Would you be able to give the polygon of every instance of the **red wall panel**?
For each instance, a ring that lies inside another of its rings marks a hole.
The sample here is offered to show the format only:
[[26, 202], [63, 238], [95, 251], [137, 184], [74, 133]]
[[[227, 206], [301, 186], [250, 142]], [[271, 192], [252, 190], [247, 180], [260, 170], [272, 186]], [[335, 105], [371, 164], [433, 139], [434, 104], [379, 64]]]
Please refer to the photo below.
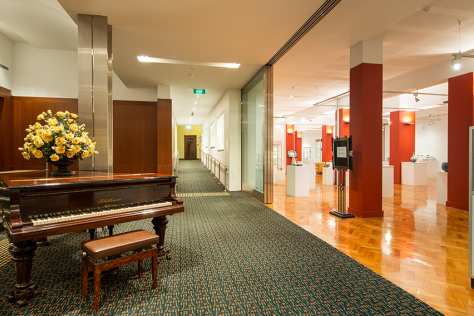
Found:
[[295, 149], [297, 153], [297, 159], [298, 161], [302, 161], [303, 160], [302, 143], [302, 131], [298, 131], [295, 135]]
[[333, 126], [329, 125], [323, 125], [322, 128], [322, 161], [325, 162], [331, 162], [332, 160], [332, 144], [331, 139], [333, 136], [333, 130], [334, 132]]
[[382, 110], [382, 65], [362, 63], [350, 70], [350, 89], [351, 93], [350, 100], [350, 131], [353, 138], [353, 171], [350, 176], [349, 213], [362, 217], [370, 217], [383, 216], [382, 205], [382, 128], [381, 124]]
[[291, 158], [288, 157], [287, 152], [289, 150], [295, 150], [295, 136], [294, 125], [286, 125], [286, 163], [287, 165], [291, 165]]
[[467, 74], [448, 79], [448, 94], [449, 104], [448, 127], [448, 172], [447, 199], [446, 206], [453, 207], [465, 210], [469, 210], [469, 176], [468, 172], [469, 164], [469, 127], [474, 125], [474, 83], [473, 72]]
[[401, 184], [401, 162], [409, 162], [412, 155], [415, 150], [415, 124], [408, 125], [404, 123], [411, 122], [415, 123], [415, 111], [396, 111], [390, 113], [390, 165], [394, 165], [394, 184]]
[[339, 137], [350, 137], [350, 110], [348, 109], [339, 109], [339, 120], [338, 118], [339, 126]]

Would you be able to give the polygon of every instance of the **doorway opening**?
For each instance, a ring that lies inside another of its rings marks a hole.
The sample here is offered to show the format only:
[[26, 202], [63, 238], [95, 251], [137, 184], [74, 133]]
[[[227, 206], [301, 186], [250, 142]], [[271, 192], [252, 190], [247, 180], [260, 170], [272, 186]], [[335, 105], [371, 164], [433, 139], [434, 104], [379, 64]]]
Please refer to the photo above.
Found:
[[197, 158], [197, 152], [196, 148], [197, 140], [197, 136], [195, 135], [185, 135], [184, 138], [184, 144], [185, 150], [184, 159], [187, 160], [196, 160]]

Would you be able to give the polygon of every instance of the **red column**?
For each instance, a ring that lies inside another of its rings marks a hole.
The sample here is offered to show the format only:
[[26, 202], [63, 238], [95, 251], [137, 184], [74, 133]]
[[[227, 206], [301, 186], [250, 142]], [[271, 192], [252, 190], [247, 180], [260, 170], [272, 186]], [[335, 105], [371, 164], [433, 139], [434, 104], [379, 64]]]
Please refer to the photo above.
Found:
[[[286, 150], [295, 150], [295, 136], [294, 125], [286, 125]], [[291, 165], [291, 161], [292, 159], [288, 157], [287, 153], [286, 155], [286, 163], [287, 165]]]
[[[390, 113], [390, 165], [394, 165], [394, 184], [401, 184], [401, 162], [409, 162], [412, 155], [415, 150], [415, 111], [396, 111]], [[406, 123], [413, 123], [407, 125]]]
[[382, 72], [383, 64], [362, 63], [357, 65], [350, 70], [350, 130], [353, 140], [353, 171], [350, 177], [349, 213], [362, 217], [368, 217], [383, 216], [382, 205], [382, 91]]
[[302, 143], [302, 131], [298, 131], [296, 132], [295, 145], [295, 149], [297, 153], [297, 160], [299, 161], [303, 161]]
[[323, 125], [322, 128], [322, 162], [331, 162], [332, 160], [332, 144], [331, 139], [333, 136], [333, 126], [327, 125]]
[[339, 120], [338, 118], [339, 124], [339, 137], [350, 137], [350, 128], [349, 130], [350, 124], [349, 126], [350, 118], [350, 110], [348, 109], [339, 109]]
[[448, 96], [449, 104], [448, 127], [448, 173], [447, 196], [446, 206], [453, 207], [465, 210], [469, 210], [469, 174], [468, 170], [469, 166], [469, 127], [474, 125], [474, 81], [473, 72], [448, 79]]

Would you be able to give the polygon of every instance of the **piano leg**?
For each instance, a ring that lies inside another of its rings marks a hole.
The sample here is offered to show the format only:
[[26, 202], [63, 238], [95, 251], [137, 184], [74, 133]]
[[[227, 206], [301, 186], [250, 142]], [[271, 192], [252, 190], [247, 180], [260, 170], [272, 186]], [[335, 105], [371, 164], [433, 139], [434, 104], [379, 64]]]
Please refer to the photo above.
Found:
[[90, 229], [89, 228], [90, 240], [96, 239], [97, 237], [96, 233], [96, 229], [94, 228]]
[[36, 284], [31, 284], [31, 275], [33, 259], [37, 245], [35, 240], [30, 240], [21, 242], [15, 243], [9, 247], [9, 251], [11, 254], [15, 265], [16, 275], [16, 285], [11, 291], [9, 298], [10, 301], [16, 301], [17, 305], [21, 307], [27, 304], [26, 298], [33, 297], [38, 293], [38, 288]]
[[157, 246], [158, 252], [158, 256], [160, 257], [165, 256], [167, 260], [171, 260], [171, 255], [169, 254], [169, 250], [164, 246], [165, 238], [165, 234], [167, 226], [168, 220], [165, 216], [159, 216], [161, 217], [157, 217], [153, 218], [152, 223], [154, 226], [155, 233], [159, 236], [159, 242]]
[[108, 227], [107, 225], [109, 232], [109, 236], [112, 236], [113, 234], [114, 225], [109, 225]]

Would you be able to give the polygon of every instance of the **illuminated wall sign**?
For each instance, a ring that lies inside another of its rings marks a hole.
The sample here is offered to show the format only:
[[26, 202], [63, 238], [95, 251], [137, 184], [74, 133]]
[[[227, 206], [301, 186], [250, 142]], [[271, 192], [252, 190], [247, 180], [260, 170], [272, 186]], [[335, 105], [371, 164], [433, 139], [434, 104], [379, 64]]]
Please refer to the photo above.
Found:
[[198, 95], [204, 95], [206, 94], [206, 90], [204, 89], [193, 89], [193, 94]]

